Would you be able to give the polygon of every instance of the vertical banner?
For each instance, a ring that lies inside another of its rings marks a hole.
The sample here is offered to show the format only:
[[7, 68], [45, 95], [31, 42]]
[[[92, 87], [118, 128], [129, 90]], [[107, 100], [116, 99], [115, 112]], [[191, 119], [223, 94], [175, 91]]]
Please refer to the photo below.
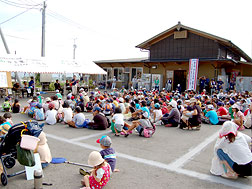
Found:
[[198, 71], [198, 67], [199, 59], [190, 59], [189, 64], [189, 75], [187, 89], [190, 90], [196, 90], [197, 80]]
[[7, 74], [6, 72], [0, 72], [0, 87], [2, 87], [7, 88], [8, 87]]

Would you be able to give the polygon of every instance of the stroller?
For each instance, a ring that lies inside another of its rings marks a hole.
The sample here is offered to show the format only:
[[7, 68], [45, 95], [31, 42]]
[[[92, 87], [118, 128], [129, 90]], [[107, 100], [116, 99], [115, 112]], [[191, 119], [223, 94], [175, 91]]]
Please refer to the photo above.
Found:
[[44, 124], [40, 125], [35, 121], [28, 121], [26, 122], [17, 124], [11, 127], [8, 132], [3, 139], [0, 144], [0, 157], [3, 168], [3, 172], [1, 175], [1, 182], [3, 186], [5, 186], [9, 183], [7, 178], [12, 177], [25, 173], [25, 170], [10, 174], [7, 174], [7, 172], [6, 168], [8, 169], [13, 168], [16, 162], [15, 159], [17, 159], [17, 151], [16, 146], [21, 140], [21, 133], [24, 129], [25, 130], [24, 134], [30, 135], [33, 136], [38, 137], [42, 130], [42, 128]]

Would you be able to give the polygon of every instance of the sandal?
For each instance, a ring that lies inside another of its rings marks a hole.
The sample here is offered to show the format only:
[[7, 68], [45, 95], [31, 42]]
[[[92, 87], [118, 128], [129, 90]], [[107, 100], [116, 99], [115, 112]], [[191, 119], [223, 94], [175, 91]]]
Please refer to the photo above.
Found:
[[237, 179], [238, 177], [238, 175], [234, 172], [227, 172], [229, 173], [225, 173], [221, 175], [223, 178], [232, 179]]
[[86, 175], [90, 175], [90, 172], [85, 170], [86, 169], [80, 168], [79, 171], [80, 174], [84, 176]]

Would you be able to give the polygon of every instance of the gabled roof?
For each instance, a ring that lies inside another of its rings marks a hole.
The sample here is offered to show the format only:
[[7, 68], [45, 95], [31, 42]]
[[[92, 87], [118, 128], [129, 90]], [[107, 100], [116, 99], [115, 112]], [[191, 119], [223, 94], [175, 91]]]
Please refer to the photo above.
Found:
[[182, 29], [187, 30], [192, 33], [214, 40], [223, 45], [227, 47], [232, 51], [236, 53], [247, 61], [252, 63], [252, 59], [243, 51], [229, 40], [213, 35], [199, 30], [182, 25], [179, 21], [178, 24], [151, 38], [136, 46], [138, 48], [145, 49], [149, 50], [151, 46], [160, 41], [168, 37], [174, 33], [174, 31], [178, 31]]

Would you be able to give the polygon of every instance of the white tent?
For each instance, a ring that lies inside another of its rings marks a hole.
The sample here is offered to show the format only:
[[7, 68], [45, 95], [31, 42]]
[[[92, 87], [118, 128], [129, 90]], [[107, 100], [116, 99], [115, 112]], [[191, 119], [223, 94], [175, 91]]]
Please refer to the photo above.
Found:
[[0, 71], [3, 72], [17, 72], [38, 73], [72, 73], [93, 74], [107, 74], [105, 71], [93, 62], [87, 62], [79, 60], [62, 60], [54, 58], [46, 58], [42, 57], [38, 58], [28, 58], [20, 57], [13, 55], [3, 55], [5, 56], [0, 56]]

